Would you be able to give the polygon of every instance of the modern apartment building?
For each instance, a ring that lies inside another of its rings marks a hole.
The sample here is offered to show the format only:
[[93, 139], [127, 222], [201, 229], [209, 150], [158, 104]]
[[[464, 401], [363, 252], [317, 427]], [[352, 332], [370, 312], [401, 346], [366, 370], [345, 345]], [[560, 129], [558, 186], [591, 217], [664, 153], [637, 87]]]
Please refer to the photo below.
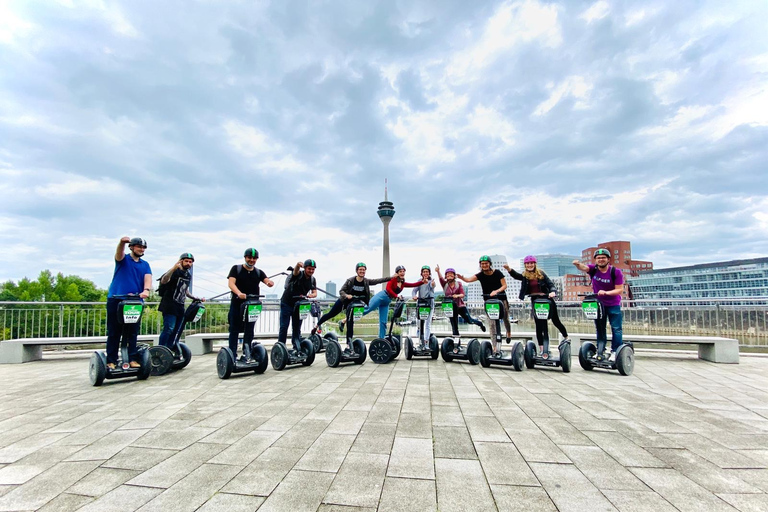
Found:
[[654, 270], [642, 273], [629, 279], [634, 299], [680, 299], [703, 298], [743, 298], [768, 297], [768, 257], [751, 259], [736, 260]]
[[[574, 268], [571, 262], [575, 259], [579, 259], [579, 257], [574, 255], [560, 254], [542, 254], [540, 255], [534, 255], [537, 260], [537, 267], [543, 271], [552, 279], [571, 273], [573, 273]], [[524, 267], [523, 259], [521, 259], [519, 263], [518, 270], [523, 269]]]
[[337, 288], [336, 283], [330, 281], [325, 284], [325, 298], [328, 299], [333, 299], [337, 294]]

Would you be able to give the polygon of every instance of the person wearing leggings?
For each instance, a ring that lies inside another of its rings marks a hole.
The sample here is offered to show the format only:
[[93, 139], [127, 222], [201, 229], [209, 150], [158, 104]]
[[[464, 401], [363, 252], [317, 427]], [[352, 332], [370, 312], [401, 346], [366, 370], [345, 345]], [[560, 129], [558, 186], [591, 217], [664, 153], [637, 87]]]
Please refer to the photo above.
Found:
[[556, 291], [555, 285], [543, 271], [537, 267], [537, 261], [534, 256], [530, 255], [524, 258], [524, 273], [519, 273], [505, 264], [504, 267], [514, 279], [521, 281], [521, 288], [519, 297], [522, 301], [527, 294], [531, 297], [532, 309], [532, 314], [536, 327], [536, 334], [541, 353], [545, 357], [549, 357], [549, 338], [547, 320], [536, 318], [533, 304], [536, 298], [544, 296], [548, 298], [550, 305], [549, 318], [562, 335], [564, 340], [568, 339], [567, 331], [559, 318], [555, 301]]
[[453, 315], [450, 320], [453, 336], [459, 337], [458, 320], [459, 316], [464, 319], [465, 323], [477, 325], [483, 332], [487, 331], [484, 325], [480, 320], [471, 317], [467, 308], [463, 300], [465, 296], [465, 292], [462, 284], [456, 280], [456, 274], [455, 269], [451, 268], [446, 269], [444, 278], [439, 266], [440, 265], [436, 265], [435, 269], [438, 275], [446, 299], [451, 299], [453, 304]]
[[[369, 303], [370, 291], [370, 286], [383, 283], [389, 281], [392, 277], [385, 277], [374, 279], [365, 278], [367, 268], [365, 263], [359, 262], [356, 266], [356, 275], [347, 279], [340, 289], [340, 298], [335, 302], [330, 310], [319, 318], [317, 325], [312, 330], [311, 334], [316, 334], [320, 329], [321, 325], [342, 312], [346, 306], [354, 299], [362, 300], [366, 305]], [[338, 326], [343, 333], [344, 324], [342, 320]]]

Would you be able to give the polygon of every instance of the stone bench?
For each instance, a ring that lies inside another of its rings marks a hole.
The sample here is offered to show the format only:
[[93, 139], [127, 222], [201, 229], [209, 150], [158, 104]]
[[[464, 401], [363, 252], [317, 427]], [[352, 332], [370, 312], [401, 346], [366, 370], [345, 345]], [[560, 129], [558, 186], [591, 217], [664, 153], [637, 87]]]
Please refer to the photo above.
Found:
[[[0, 342], [0, 364], [19, 363], [41, 360], [43, 352], [41, 347], [51, 345], [79, 345], [94, 344], [106, 346], [106, 336], [97, 336], [93, 337], [71, 337], [49, 338], [26, 338], [7, 340]], [[139, 335], [137, 339], [140, 342], [148, 343], [153, 345], [157, 343], [159, 335]]]
[[[218, 333], [200, 333], [187, 335], [183, 341], [189, 348], [193, 356], [207, 354], [213, 352], [213, 341], [224, 341], [224, 345], [228, 342], [229, 332], [220, 332]], [[254, 334], [254, 339], [276, 339], [276, 334]], [[243, 333], [238, 333], [239, 338], [243, 338]]]
[[[737, 364], [739, 363], [739, 343], [737, 339], [717, 337], [687, 336], [668, 336], [623, 334], [624, 342], [658, 344], [675, 344], [698, 345], [698, 357], [711, 362]], [[580, 343], [584, 341], [596, 342], [596, 336], [592, 334], [572, 334], [571, 339]], [[608, 347], [610, 347], [611, 335], [608, 334]]]

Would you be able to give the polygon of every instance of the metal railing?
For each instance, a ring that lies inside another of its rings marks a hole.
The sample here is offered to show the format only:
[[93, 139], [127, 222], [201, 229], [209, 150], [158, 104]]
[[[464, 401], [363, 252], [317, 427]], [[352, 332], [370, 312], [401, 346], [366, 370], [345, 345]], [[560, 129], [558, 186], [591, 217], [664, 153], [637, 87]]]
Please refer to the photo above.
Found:
[[[768, 297], [755, 299], [717, 300], [694, 299], [683, 301], [636, 300], [623, 303], [624, 331], [629, 334], [686, 335], [699, 336], [725, 336], [739, 339], [742, 346], [755, 347], [768, 347]], [[104, 303], [73, 302], [0, 302], [0, 341], [9, 339], [106, 336], [106, 309]], [[205, 302], [206, 312], [197, 323], [187, 325], [185, 333], [210, 332], [227, 332], [228, 326], [229, 302]], [[560, 320], [570, 332], [592, 332], [592, 322], [584, 318], [579, 302], [557, 302]], [[279, 300], [263, 300], [264, 310], [255, 328], [257, 333], [277, 334], [279, 326]], [[512, 330], [531, 331], [535, 328], [530, 312], [530, 301], [510, 301], [510, 316], [517, 321]], [[158, 334], [162, 328], [162, 313], [156, 310], [158, 303], [147, 303], [141, 326], [141, 334]], [[378, 332], [378, 318], [375, 312], [356, 323], [356, 335], [371, 337]], [[433, 331], [450, 331], [450, 323], [442, 317], [438, 306], [433, 323]], [[415, 318], [415, 303], [409, 303], [403, 318], [417, 325]], [[470, 314], [487, 322], [481, 305], [470, 304]], [[460, 330], [464, 332], [479, 332], [479, 328], [460, 324]], [[316, 322], [313, 317], [302, 326], [307, 333]], [[331, 301], [320, 300], [323, 311], [330, 307]], [[550, 322], [551, 335], [557, 335]], [[396, 327], [397, 333], [408, 327]]]

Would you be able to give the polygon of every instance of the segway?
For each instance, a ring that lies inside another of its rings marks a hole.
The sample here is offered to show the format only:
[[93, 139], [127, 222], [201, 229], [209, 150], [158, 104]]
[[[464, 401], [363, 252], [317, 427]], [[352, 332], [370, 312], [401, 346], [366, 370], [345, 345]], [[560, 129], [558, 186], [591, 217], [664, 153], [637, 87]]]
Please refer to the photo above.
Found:
[[[549, 351], [549, 339], [544, 341], [542, 353], [537, 353], [538, 344], [532, 340], [527, 343], [524, 354], [526, 367], [531, 370], [537, 365], [551, 367], [561, 367], [564, 373], [569, 373], [571, 369], [571, 351], [570, 340], [566, 339], [561, 341], [558, 346], [558, 356], [551, 355]], [[544, 294], [536, 294], [533, 301], [533, 313], [538, 320], [549, 320], [551, 302]]]
[[[460, 333], [455, 339], [452, 337], [446, 337], [441, 344], [440, 351], [442, 359], [446, 362], [459, 361], [469, 361], [470, 364], [475, 365], [479, 364], [480, 360], [480, 342], [475, 338], [471, 339], [467, 344], [462, 344]], [[444, 300], [441, 305], [441, 309], [445, 317], [450, 320], [456, 312], [454, 300], [446, 301]]]
[[[611, 370], [618, 370], [622, 376], [628, 376], [632, 374], [634, 366], [634, 349], [631, 343], [623, 343], [617, 350], [613, 361], [605, 356], [606, 341], [598, 341], [596, 347], [594, 343], [588, 341], [582, 343], [579, 353], [579, 362], [581, 367], [585, 370], [590, 371], [596, 368]], [[582, 302], [582, 310], [586, 318], [592, 320], [602, 319], [606, 313], [602, 304], [597, 298], [597, 294], [586, 294]]]
[[405, 306], [405, 301], [398, 297], [393, 313], [389, 328], [389, 333], [383, 338], [376, 338], [370, 343], [369, 348], [370, 358], [377, 364], [385, 364], [397, 358], [401, 351], [401, 341], [399, 336], [392, 334], [393, 326], [396, 320], [400, 318]]
[[178, 329], [171, 348], [164, 346], [154, 346], [149, 349], [152, 367], [151, 376], [157, 376], [164, 375], [170, 371], [185, 368], [191, 361], [192, 353], [187, 345], [179, 340], [185, 328], [187, 323], [196, 323], [202, 316], [205, 309], [200, 299], [194, 299], [184, 312], [181, 325]]
[[[331, 339], [338, 341], [338, 337], [335, 332], [329, 331], [322, 336], [318, 333], [312, 334], [308, 339], [312, 342], [315, 354], [325, 352], [328, 341]], [[322, 311], [318, 302], [314, 301], [311, 304], [310, 313], [312, 317], [319, 319], [322, 315]]]
[[[314, 362], [315, 354], [313, 344], [309, 339], [300, 336], [299, 348], [288, 349], [285, 343], [279, 341], [274, 344], [271, 353], [271, 363], [273, 368], [280, 372], [288, 366], [300, 365], [309, 366]], [[298, 299], [294, 306], [294, 310], [298, 310], [299, 318], [301, 324], [309, 316], [312, 303], [303, 296], [295, 296], [294, 299]]]
[[[227, 379], [234, 373], [254, 372], [256, 374], [262, 374], [266, 370], [268, 362], [267, 350], [258, 342], [254, 340], [249, 344], [243, 342], [243, 354], [239, 360], [228, 346], [221, 347], [217, 356], [217, 373], [220, 379]], [[262, 312], [263, 306], [259, 298], [264, 295], [247, 295], [245, 300], [241, 306], [241, 313], [245, 323], [257, 322]]]
[[150, 376], [151, 370], [150, 356], [147, 344], [137, 344], [137, 349], [139, 368], [130, 368], [129, 345], [129, 339], [132, 334], [134, 326], [140, 323], [144, 308], [144, 302], [136, 295], [119, 295], [112, 298], [119, 300], [117, 321], [120, 332], [120, 349], [118, 359], [114, 369], [110, 369], [107, 365], [106, 351], [97, 351], [92, 354], [89, 363], [89, 375], [92, 386], [101, 386], [104, 380], [135, 377], [139, 380], [145, 380]]
[[347, 347], [343, 349], [337, 340], [329, 339], [326, 348], [325, 354], [327, 365], [333, 368], [337, 367], [342, 363], [353, 363], [357, 365], [361, 364], [365, 361], [367, 354], [365, 343], [359, 338], [353, 338], [354, 326], [354, 321], [362, 318], [365, 308], [365, 302], [356, 298], [346, 307], [346, 316], [347, 320], [346, 324], [347, 334], [346, 332]]
[[433, 299], [417, 299], [417, 316], [419, 320], [419, 346], [414, 347], [412, 340], [409, 336], [405, 336], [403, 341], [406, 359], [410, 360], [414, 357], [429, 357], [434, 360], [438, 358], [440, 347], [437, 339], [435, 335], [431, 334], [429, 339], [425, 339], [425, 327], [426, 321], [433, 308]]
[[493, 298], [488, 295], [484, 295], [486, 313], [489, 319], [495, 323], [495, 336], [496, 344], [499, 349], [497, 353], [493, 354], [493, 347], [490, 341], [483, 341], [481, 345], [480, 356], [480, 363], [483, 367], [487, 368], [492, 365], [513, 366], [516, 371], [523, 371], [525, 368], [523, 344], [519, 341], [515, 341], [508, 353], [501, 349], [501, 315], [505, 313], [503, 303], [501, 300]]

